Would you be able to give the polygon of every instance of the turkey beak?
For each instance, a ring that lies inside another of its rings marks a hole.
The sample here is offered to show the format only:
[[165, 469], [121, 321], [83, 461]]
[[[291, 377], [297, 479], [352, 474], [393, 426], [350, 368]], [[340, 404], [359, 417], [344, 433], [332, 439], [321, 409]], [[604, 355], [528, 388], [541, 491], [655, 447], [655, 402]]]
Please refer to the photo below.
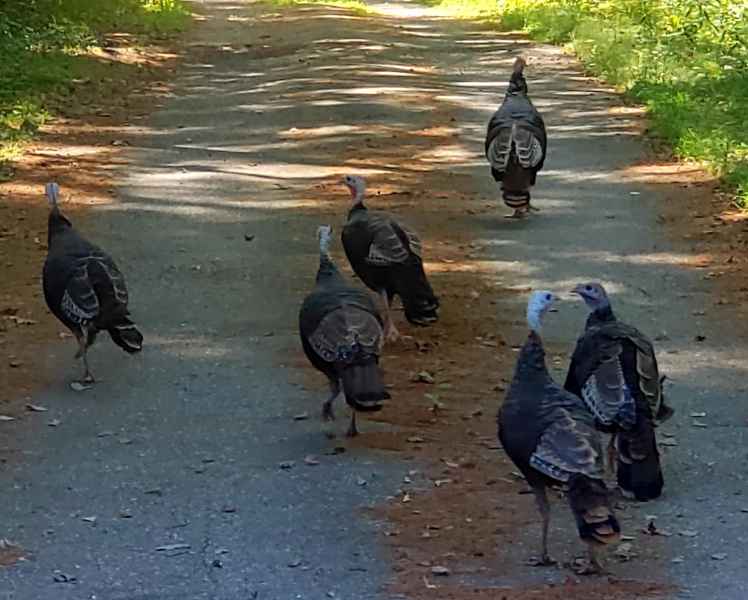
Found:
[[575, 288], [571, 290], [570, 291], [571, 294], [580, 296], [580, 297], [584, 298], [584, 292], [583, 294], [584, 286], [580, 284], [580, 285], [575, 286]]

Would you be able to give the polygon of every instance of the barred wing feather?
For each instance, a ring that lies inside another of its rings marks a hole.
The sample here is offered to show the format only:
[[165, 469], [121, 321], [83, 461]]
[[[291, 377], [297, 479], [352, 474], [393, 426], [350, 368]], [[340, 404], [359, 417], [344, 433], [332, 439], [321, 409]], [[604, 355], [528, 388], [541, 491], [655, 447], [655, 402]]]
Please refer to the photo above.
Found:
[[551, 425], [542, 434], [537, 446], [530, 459], [530, 465], [537, 470], [558, 481], [566, 482], [573, 474], [581, 474], [594, 478], [602, 478], [603, 474], [602, 454], [597, 434], [591, 425], [572, 417], [570, 413], [562, 408], [556, 408]]
[[374, 315], [359, 308], [349, 306], [345, 306], [334, 310], [325, 315], [308, 339], [315, 352], [327, 362], [346, 361], [346, 353], [352, 353], [353, 349], [357, 347], [374, 354], [378, 354], [381, 349], [383, 338], [382, 326]]

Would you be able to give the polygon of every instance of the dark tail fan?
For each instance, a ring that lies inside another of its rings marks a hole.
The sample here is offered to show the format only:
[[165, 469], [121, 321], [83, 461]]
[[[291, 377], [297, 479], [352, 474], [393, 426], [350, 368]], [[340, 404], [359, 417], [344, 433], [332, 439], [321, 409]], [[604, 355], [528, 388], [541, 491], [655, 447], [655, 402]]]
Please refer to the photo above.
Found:
[[383, 400], [390, 397], [385, 388], [380, 370], [375, 358], [372, 357], [363, 362], [345, 366], [342, 372], [342, 380], [344, 393], [348, 404], [358, 411], [367, 412], [374, 412], [382, 409]]
[[437, 321], [438, 317], [439, 300], [434, 293], [425, 273], [421, 260], [413, 257], [404, 268], [396, 274], [396, 291], [402, 301], [406, 318], [411, 324], [426, 326]]
[[617, 435], [617, 481], [622, 490], [631, 494], [639, 501], [645, 501], [655, 499], [661, 495], [664, 482], [656, 442], [655, 433], [651, 423], [642, 419], [635, 429], [629, 432], [622, 432]]
[[142, 350], [143, 337], [131, 320], [125, 317], [120, 323], [108, 329], [108, 331], [113, 341], [124, 350], [129, 353], [136, 353]]
[[519, 164], [516, 154], [516, 149], [512, 147], [508, 164], [502, 179], [502, 196], [506, 205], [514, 209], [524, 208], [529, 205], [531, 196], [529, 191], [533, 181], [533, 172]]
[[579, 474], [572, 477], [569, 482], [568, 500], [576, 520], [579, 534], [581, 539], [590, 543], [609, 544], [617, 542], [620, 538], [620, 525], [611, 508], [608, 491], [603, 481]]

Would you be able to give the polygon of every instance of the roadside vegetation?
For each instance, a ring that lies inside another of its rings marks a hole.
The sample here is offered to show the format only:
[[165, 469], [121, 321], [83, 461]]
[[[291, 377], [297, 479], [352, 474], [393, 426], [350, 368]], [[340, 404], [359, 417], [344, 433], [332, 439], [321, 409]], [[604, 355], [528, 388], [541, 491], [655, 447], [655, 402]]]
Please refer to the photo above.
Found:
[[[31, 138], [36, 130], [55, 113], [55, 107], [69, 100], [74, 102], [73, 95], [78, 85], [94, 86], [116, 81], [118, 77], [115, 47], [134, 47], [183, 29], [189, 23], [189, 13], [179, 0], [4, 0], [0, 5], [0, 136], [0, 163], [18, 156], [24, 142]], [[108, 61], [94, 53], [95, 48], [113, 51]]]
[[748, 2], [739, 0], [424, 0], [449, 9], [456, 15], [493, 21], [503, 29], [525, 31], [534, 39], [568, 46], [583, 62], [590, 71], [615, 85], [648, 108], [654, 133], [669, 143], [678, 157], [701, 161], [736, 191], [737, 203], [748, 208], [748, 40]]

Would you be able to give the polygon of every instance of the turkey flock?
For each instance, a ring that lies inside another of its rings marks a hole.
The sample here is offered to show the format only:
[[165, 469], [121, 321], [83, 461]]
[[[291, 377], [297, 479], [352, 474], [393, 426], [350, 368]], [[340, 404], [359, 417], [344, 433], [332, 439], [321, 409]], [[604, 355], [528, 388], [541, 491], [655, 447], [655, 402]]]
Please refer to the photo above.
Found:
[[[548, 488], [564, 488], [580, 539], [588, 545], [590, 559], [583, 572], [600, 573], [604, 569], [597, 549], [620, 539], [621, 532], [604, 474], [610, 468], [623, 495], [644, 502], [660, 497], [664, 483], [656, 436], [657, 425], [674, 414], [663, 396], [663, 381], [652, 342], [638, 329], [618, 319], [602, 284], [584, 281], [570, 291], [584, 301], [590, 312], [575, 346], [565, 382], [560, 386], [548, 371], [541, 333], [543, 321], [558, 296], [549, 291], [533, 291], [527, 304], [528, 336], [518, 355], [513, 378], [498, 413], [498, 437], [505, 452], [521, 472], [534, 495], [542, 521], [540, 551], [531, 564], [553, 565], [547, 548], [550, 511]], [[416, 232], [391, 214], [370, 210], [365, 204], [366, 183], [361, 176], [346, 175], [342, 182], [350, 192], [351, 206], [339, 237], [353, 272], [370, 292], [355, 284], [338, 269], [330, 253], [334, 232], [329, 224], [318, 227], [319, 265], [313, 287], [303, 301], [298, 315], [301, 346], [311, 365], [327, 377], [331, 392], [322, 405], [322, 419], [334, 420], [334, 402], [341, 397], [352, 410], [347, 435], [357, 436], [356, 413], [382, 410], [390, 396], [379, 364], [385, 346], [400, 336], [392, 315], [392, 303], [399, 297], [408, 323], [428, 327], [438, 322], [440, 303], [424, 270], [423, 246]], [[88, 361], [88, 350], [103, 330], [128, 354], [141, 351], [144, 339], [130, 316], [125, 279], [110, 255], [81, 236], [59, 209], [59, 186], [52, 182], [45, 187], [50, 209], [48, 220], [48, 254], [43, 270], [43, 292], [50, 311], [74, 334], [84, 369], [82, 379], [72, 384], [77, 391], [95, 383]], [[492, 177], [500, 184], [504, 202], [514, 211], [511, 218], [525, 218], [535, 207], [530, 204], [530, 190], [545, 161], [547, 142], [544, 121], [530, 100], [521, 57], [515, 62], [504, 101], [489, 121], [484, 149]], [[611, 436], [604, 451], [603, 434]]]

